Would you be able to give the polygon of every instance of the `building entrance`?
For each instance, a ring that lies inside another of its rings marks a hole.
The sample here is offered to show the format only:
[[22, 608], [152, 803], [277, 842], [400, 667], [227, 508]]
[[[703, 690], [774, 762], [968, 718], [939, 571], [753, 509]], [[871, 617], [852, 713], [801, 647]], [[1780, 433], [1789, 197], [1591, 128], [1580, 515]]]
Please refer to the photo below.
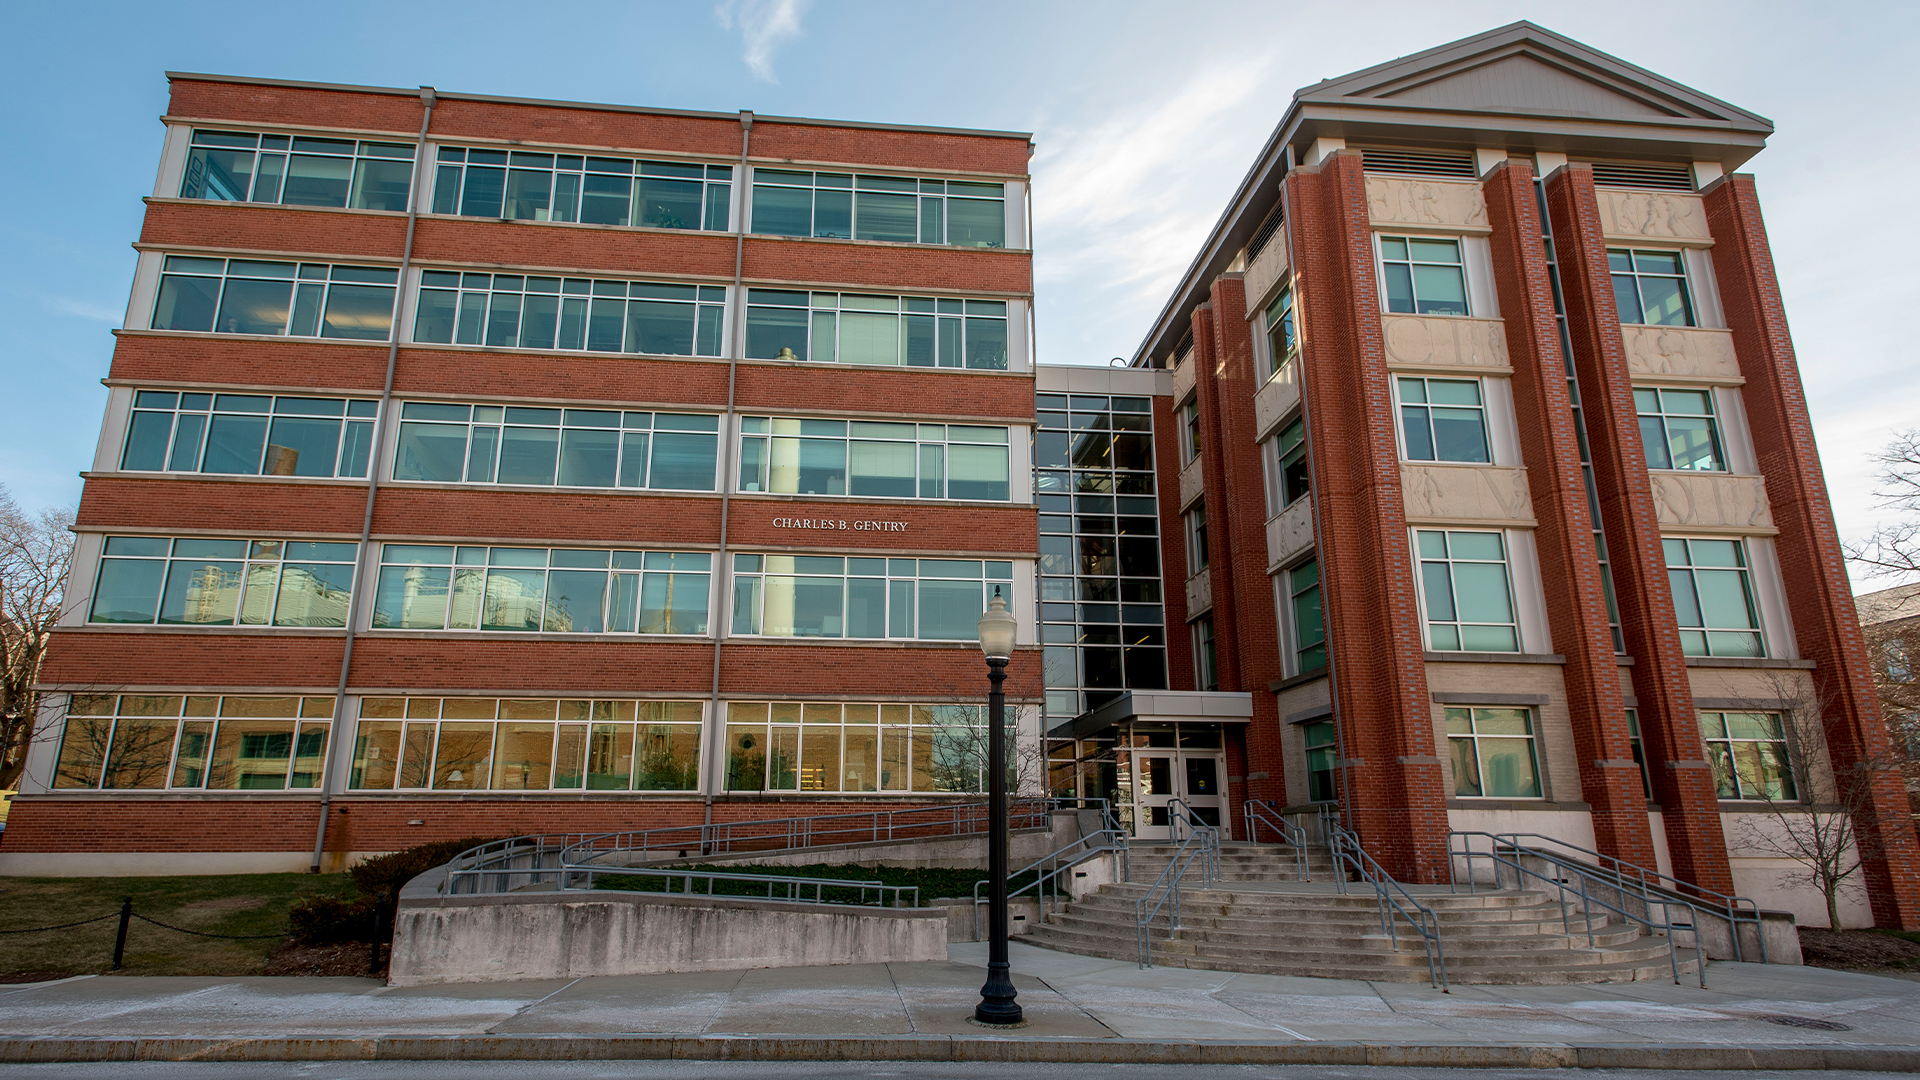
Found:
[[1222, 781], [1225, 767], [1224, 755], [1217, 751], [1147, 751], [1134, 752], [1136, 776], [1134, 811], [1134, 835], [1142, 840], [1169, 839], [1172, 835], [1172, 804], [1176, 799], [1189, 808], [1194, 818], [1202, 823], [1217, 826], [1222, 823], [1225, 805]]

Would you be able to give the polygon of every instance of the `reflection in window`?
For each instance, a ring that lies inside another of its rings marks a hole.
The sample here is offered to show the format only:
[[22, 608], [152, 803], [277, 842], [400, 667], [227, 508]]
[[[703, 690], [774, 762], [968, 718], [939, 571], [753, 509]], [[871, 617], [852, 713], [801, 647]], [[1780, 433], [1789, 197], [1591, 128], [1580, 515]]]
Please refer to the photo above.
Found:
[[1726, 465], [1719, 441], [1711, 391], [1664, 388], [1634, 388], [1634, 394], [1644, 449], [1650, 469], [1725, 471]]
[[1379, 241], [1382, 263], [1382, 287], [1388, 312], [1430, 315], [1469, 315], [1460, 241], [1449, 239], [1380, 236]]
[[733, 634], [784, 637], [950, 640], [977, 640], [977, 622], [994, 590], [1011, 599], [1012, 562], [1006, 561], [955, 560], [737, 554], [734, 558]]
[[719, 418], [711, 415], [407, 402], [403, 404], [392, 479], [404, 481], [668, 490], [714, 490]]
[[706, 634], [708, 625], [711, 554], [695, 552], [627, 551], [395, 544], [384, 544], [372, 624], [375, 629], [433, 629], [571, 633]]
[[423, 272], [413, 335], [414, 342], [641, 354], [720, 356], [725, 295], [724, 287], [429, 270]]
[[1327, 655], [1317, 560], [1310, 560], [1289, 570], [1286, 575], [1294, 654], [1291, 674], [1301, 674], [1321, 669], [1327, 666]]
[[324, 477], [366, 477], [378, 401], [364, 400], [137, 390], [120, 467], [125, 470]]
[[111, 536], [106, 538], [88, 620], [94, 623], [324, 627], [346, 626], [358, 544], [302, 541]]
[[1329, 719], [1307, 724], [1302, 728], [1308, 774], [1309, 799], [1313, 802], [1330, 802], [1336, 800], [1336, 735], [1333, 721]]
[[332, 697], [266, 697], [160, 694], [84, 695], [72, 695], [58, 755], [53, 786], [58, 789], [156, 790], [161, 789], [250, 790], [313, 789], [320, 785], [334, 701]]
[[433, 213], [485, 218], [718, 231], [727, 231], [733, 167], [514, 150], [442, 147], [438, 148]]
[[1503, 536], [1500, 532], [1415, 530], [1430, 648], [1439, 651], [1477, 651], [1518, 652], [1520, 646]]
[[1461, 708], [1449, 707], [1444, 711], [1454, 779], [1454, 794], [1459, 797], [1542, 798], [1529, 708]]
[[1694, 326], [1695, 322], [1686, 282], [1683, 259], [1679, 252], [1670, 252], [1609, 249], [1608, 257], [1617, 308], [1622, 323], [1679, 326]]
[[746, 355], [751, 358], [880, 365], [1008, 370], [1007, 302], [750, 289], [746, 317]]
[[386, 341], [390, 335], [399, 272], [391, 268], [175, 256], [165, 257], [151, 328], [169, 330]]
[[183, 198], [406, 212], [415, 155], [414, 145], [361, 140], [194, 130], [180, 194]]
[[1401, 406], [1402, 429], [1407, 460], [1482, 463], [1491, 462], [1484, 402], [1479, 381], [1401, 377], [1397, 380]]
[[755, 168], [751, 232], [764, 235], [822, 237], [996, 248], [1006, 246], [1004, 184], [810, 172]]
[[1283, 289], [1277, 299], [1268, 308], [1265, 315], [1265, 321], [1268, 338], [1267, 362], [1268, 366], [1267, 375], [1271, 378], [1291, 364], [1298, 352], [1298, 340], [1296, 332], [1293, 299], [1290, 286]]
[[1735, 540], [1664, 538], [1663, 546], [1684, 655], [1696, 656], [1762, 657], [1766, 655], [1757, 605], [1748, 572], [1743, 541]]
[[1790, 756], [1782, 715], [1771, 713], [1723, 712], [1702, 712], [1699, 718], [1708, 756], [1713, 768], [1720, 798], [1738, 800], [1798, 801], [1798, 797]]
[[355, 790], [589, 790], [690, 791], [699, 789], [702, 704], [696, 701], [370, 697], [361, 701], [348, 788]]
[[736, 702], [728, 703], [726, 785], [729, 791], [875, 792], [904, 791], [979, 792], [985, 787], [986, 734], [980, 706], [848, 703]]
[[747, 492], [1006, 501], [1010, 496], [1008, 429], [1003, 427], [800, 419], [749, 416], [742, 418], [740, 490]]

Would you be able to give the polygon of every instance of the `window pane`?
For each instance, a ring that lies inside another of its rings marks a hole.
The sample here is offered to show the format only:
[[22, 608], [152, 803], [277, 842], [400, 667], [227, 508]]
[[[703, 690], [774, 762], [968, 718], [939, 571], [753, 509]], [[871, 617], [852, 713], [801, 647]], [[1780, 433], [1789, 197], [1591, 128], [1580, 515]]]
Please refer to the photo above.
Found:
[[1460, 796], [1481, 796], [1483, 792], [1477, 759], [1474, 752], [1474, 740], [1470, 738], [1456, 738], [1448, 740], [1455, 785], [1455, 795]]
[[268, 443], [264, 472], [269, 475], [287, 475], [329, 477], [334, 476], [340, 436], [341, 420], [298, 418], [282, 416], [274, 418]]
[[352, 208], [402, 212], [406, 211], [413, 164], [412, 160], [361, 160], [357, 165]]
[[545, 571], [504, 569], [496, 567], [487, 573], [486, 591], [481, 614], [481, 630], [536, 631], [541, 630], [545, 591]]
[[158, 616], [159, 598], [167, 564], [161, 560], [103, 559], [89, 621], [108, 623], [153, 623]]
[[1009, 450], [1003, 447], [952, 444], [948, 448], [948, 497], [957, 499], [1004, 500], [1009, 499]]
[[638, 630], [642, 633], [683, 634], [706, 634], [710, 577], [704, 574], [673, 574], [651, 573], [645, 575], [641, 594]]
[[1505, 566], [1501, 564], [1456, 562], [1451, 567], [1460, 622], [1512, 623], [1513, 617]]
[[290, 282], [231, 278], [225, 283], [216, 330], [227, 333], [282, 335], [286, 332], [292, 286]]
[[899, 319], [897, 315], [854, 312], [843, 312], [840, 318], [838, 356], [839, 362], [892, 365], [899, 364]]
[[[751, 358], [766, 359], [808, 359], [807, 337], [808, 313], [807, 309], [750, 307], [747, 313], [746, 338], [746, 355]], [[783, 357], [783, 350], [792, 352], [792, 357]], [[829, 343], [822, 342], [825, 349]]]
[[324, 206], [342, 208], [347, 206], [350, 184], [352, 159], [344, 157], [325, 157], [295, 154], [289, 160], [282, 202], [292, 205]]
[[1620, 320], [1624, 324], [1639, 324], [1646, 321], [1643, 317], [1639, 297], [1634, 278], [1630, 275], [1614, 274], [1612, 279], [1616, 304]]
[[[1665, 422], [1671, 467], [1680, 469], [1717, 470], [1721, 469], [1711, 418], [1678, 416], [1667, 418]], [[1650, 467], [1661, 467], [1651, 465], [1653, 453], [1649, 451]], [[1647, 421], [1643, 418], [1643, 428]]]
[[287, 563], [282, 570], [274, 616], [274, 626], [342, 627], [346, 624], [354, 567], [349, 564]]
[[655, 432], [653, 442], [650, 488], [671, 490], [713, 490], [716, 467], [718, 435], [672, 432]]
[[[599, 633], [603, 631], [602, 614], [608, 575], [602, 571], [553, 570], [547, 584], [550, 591], [547, 597], [544, 628], [548, 632]], [[497, 571], [489, 577], [505, 576]]]
[[753, 188], [752, 232], [758, 234], [793, 236], [812, 236], [811, 189], [772, 187], [757, 185]]
[[[563, 486], [615, 487], [620, 431], [592, 429], [569, 429], [564, 432], [561, 445], [558, 483]], [[644, 441], [640, 454], [644, 462]]]
[[1641, 277], [1639, 283], [1644, 309], [1644, 323], [1657, 325], [1691, 326], [1693, 322], [1681, 278]]
[[702, 187], [700, 182], [647, 177], [638, 181], [640, 212], [639, 225], [677, 229], [699, 229], [701, 225], [702, 201]]
[[546, 428], [507, 427], [503, 432], [498, 471], [499, 483], [549, 485], [554, 484], [559, 435], [558, 429]]
[[1383, 266], [1383, 284], [1387, 299], [1387, 311], [1399, 313], [1414, 313], [1414, 304], [1412, 280], [1410, 269], [1403, 264], [1389, 263]]
[[1706, 626], [1716, 628], [1758, 628], [1746, 589], [1744, 572], [1736, 570], [1697, 570], [1693, 573]]
[[948, 198], [946, 202], [947, 226], [946, 242], [952, 245], [982, 247], [1004, 247], [1006, 240], [1004, 201]]
[[396, 290], [390, 287], [340, 284], [336, 282], [330, 286], [320, 336], [327, 338], [385, 341], [389, 336]]
[[937, 581], [921, 580], [918, 587], [919, 622], [917, 638], [938, 640], [972, 640], [978, 637], [978, 621], [984, 609], [981, 585], [976, 581]]
[[440, 723], [435, 750], [431, 785], [436, 789], [464, 790], [483, 789], [488, 784], [495, 726], [492, 722], [478, 723]]
[[1541, 793], [1535, 771], [1531, 739], [1506, 738], [1478, 739], [1481, 762], [1484, 769], [1485, 794], [1494, 797], [1519, 798], [1539, 798]]
[[1463, 273], [1458, 267], [1416, 265], [1412, 269], [1419, 314], [1466, 315], [1467, 309]]
[[[179, 721], [173, 717], [123, 717], [116, 723], [100, 787], [111, 789], [154, 789], [166, 787], [173, 752], [175, 736]], [[179, 699], [173, 697], [172, 702], [177, 706]]]
[[694, 349], [695, 306], [690, 304], [635, 300], [628, 304], [626, 351], [657, 355], [693, 355]]
[[169, 566], [166, 589], [163, 595], [159, 621], [163, 624], [233, 624], [241, 589], [242, 572], [240, 563], [175, 560]]
[[247, 199], [253, 171], [254, 154], [250, 151], [230, 150], [196, 147], [190, 151], [180, 196], [184, 198], [229, 201], [243, 201]]
[[966, 367], [973, 369], [996, 370], [1008, 370], [1008, 341], [1006, 320], [969, 318], [966, 321]]
[[463, 197], [459, 211], [461, 215], [490, 218], [500, 218], [506, 178], [506, 169], [470, 166], [466, 169]]
[[395, 480], [415, 480], [456, 483], [461, 481], [467, 454], [467, 428], [463, 426], [403, 422], [400, 427], [394, 474]]
[[644, 724], [639, 725], [634, 768], [633, 786], [634, 790], [672, 790], [689, 791], [698, 789], [698, 775], [700, 728], [693, 725]]
[[918, 201], [915, 196], [862, 192], [858, 197], [856, 231], [856, 239], [901, 242], [915, 242], [918, 238], [918, 224], [917, 219]]
[[152, 325], [154, 329], [192, 331], [209, 331], [213, 329], [220, 285], [219, 278], [212, 278], [165, 275], [162, 280]]
[[853, 495], [911, 498], [916, 494], [916, 445], [911, 442], [877, 442], [855, 441], [850, 444], [851, 475], [848, 490]]
[[389, 566], [381, 568], [376, 591], [373, 627], [389, 629], [445, 629], [450, 571], [448, 567], [409, 566]]

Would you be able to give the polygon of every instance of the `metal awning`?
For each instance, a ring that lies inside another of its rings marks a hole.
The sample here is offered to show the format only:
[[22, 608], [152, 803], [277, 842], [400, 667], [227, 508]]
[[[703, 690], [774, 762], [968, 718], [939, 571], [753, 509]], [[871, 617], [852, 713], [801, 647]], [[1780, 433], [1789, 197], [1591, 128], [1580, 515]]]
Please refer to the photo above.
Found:
[[1111, 730], [1122, 724], [1183, 722], [1190, 723], [1247, 724], [1252, 718], [1252, 694], [1248, 692], [1134, 690], [1052, 729], [1048, 736], [1056, 738], [1089, 738]]

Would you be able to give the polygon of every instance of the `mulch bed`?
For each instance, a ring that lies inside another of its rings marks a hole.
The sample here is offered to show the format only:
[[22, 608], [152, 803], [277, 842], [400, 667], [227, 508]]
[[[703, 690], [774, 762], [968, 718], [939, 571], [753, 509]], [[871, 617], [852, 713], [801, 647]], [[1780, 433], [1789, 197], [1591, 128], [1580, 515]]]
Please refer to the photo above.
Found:
[[1920, 972], [1920, 933], [1882, 930], [1832, 930], [1802, 927], [1798, 931], [1805, 965], [1844, 970]]
[[[364, 943], [355, 943], [313, 946], [301, 945], [289, 941], [275, 948], [260, 974], [270, 976], [368, 976], [367, 966], [370, 946]], [[386, 974], [385, 955], [377, 977], [384, 978]]]

